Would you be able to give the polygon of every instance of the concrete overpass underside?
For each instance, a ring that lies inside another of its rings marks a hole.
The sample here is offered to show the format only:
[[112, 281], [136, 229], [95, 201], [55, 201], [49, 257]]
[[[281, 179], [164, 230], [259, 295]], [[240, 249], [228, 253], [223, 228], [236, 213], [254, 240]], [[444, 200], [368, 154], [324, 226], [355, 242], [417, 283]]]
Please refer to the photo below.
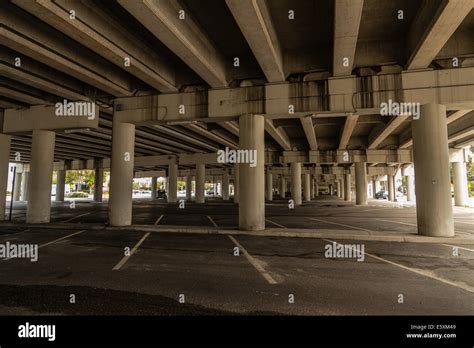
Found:
[[[37, 243], [47, 256], [44, 266], [62, 272], [66, 249], [77, 258], [68, 266], [72, 275], [69, 280], [43, 278], [53, 294], [92, 283], [103, 289], [130, 291], [117, 274], [126, 272], [127, 282], [140, 281], [151, 269], [174, 285], [144, 284], [139, 292], [161, 295], [174, 303], [183, 290], [199, 313], [217, 310], [242, 313], [267, 312], [295, 314], [473, 314], [474, 204], [469, 195], [467, 168], [471, 165], [474, 135], [474, 0], [104, 0], [4, 0], [0, 11], [0, 240]], [[66, 171], [95, 170], [93, 199], [74, 199], [64, 194]], [[37, 285], [26, 280], [33, 270], [12, 260], [5, 267], [6, 283], [0, 291], [26, 291]], [[365, 245], [364, 262], [345, 260], [343, 266], [324, 252], [329, 244]], [[273, 290], [284, 297], [296, 290], [302, 301], [293, 306], [266, 298], [263, 294]], [[151, 178], [151, 194], [139, 197], [133, 188], [133, 178]], [[344, 289], [363, 300], [352, 302], [336, 294], [323, 299], [313, 294]], [[107, 273], [107, 279], [79, 279], [84, 269]], [[334, 271], [345, 275], [346, 286], [339, 281], [317, 282]], [[414, 306], [397, 305], [397, 296], [403, 290]], [[33, 308], [18, 302], [12, 307], [0, 305], [0, 312], [13, 313], [16, 306]], [[177, 280], [170, 274], [186, 270], [194, 276]], [[7, 275], [19, 266], [24, 273], [19, 279]], [[367, 295], [364, 281], [380, 284]], [[157, 191], [158, 179], [167, 193], [164, 200]], [[111, 301], [102, 312], [113, 313], [117, 304]], [[75, 313], [88, 314], [91, 309], [80, 306]], [[122, 259], [124, 247], [134, 251]], [[260, 295], [250, 301], [249, 297], [254, 290]], [[421, 296], [419, 287], [431, 290]], [[103, 301], [109, 295], [95, 294]], [[179, 304], [170, 311], [180, 313]]]

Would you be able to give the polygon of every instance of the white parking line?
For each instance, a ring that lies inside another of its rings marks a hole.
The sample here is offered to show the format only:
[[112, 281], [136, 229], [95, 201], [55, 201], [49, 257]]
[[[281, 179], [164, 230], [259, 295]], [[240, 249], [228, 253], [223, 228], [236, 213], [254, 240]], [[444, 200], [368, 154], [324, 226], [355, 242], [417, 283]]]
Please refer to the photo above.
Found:
[[[73, 233], [68, 235], [54, 240], [38, 246], [38, 250], [39, 249], [46, 246], [53, 244], [62, 240], [64, 240], [75, 235], [85, 232], [87, 230], [81, 230], [81, 231]], [[7, 258], [3, 260], [5, 261], [9, 260], [12, 258]], [[22, 255], [23, 254], [19, 255], [21, 257]]]
[[74, 217], [64, 221], [61, 222], [65, 222], [63, 223], [68, 222], [69, 222], [78, 218], [84, 216], [91, 214], [91, 212], [87, 212], [89, 213], [85, 213]]
[[213, 226], [217, 228], [218, 226], [210, 216], [207, 216], [207, 217], [213, 225]]
[[[474, 287], [468, 285], [464, 283], [459, 283], [443, 278], [437, 276], [431, 271], [427, 271], [420, 269], [411, 268], [400, 264], [395, 262], [393, 262], [372, 254], [364, 252], [364, 254], [368, 256], [378, 260], [395, 266], [412, 272], [444, 283], [464, 290], [469, 292], [474, 293]], [[333, 243], [342, 244], [335, 241], [327, 239], [323, 240]]]
[[440, 244], [451, 248], [456, 248], [472, 252], [474, 252], [474, 249], [471, 249], [467, 248], [454, 245], [444, 244]]
[[254, 267], [265, 279], [270, 284], [277, 284], [277, 280], [276, 282], [271, 275], [267, 272], [258, 260], [251, 256], [241, 244], [232, 236], [228, 235], [228, 236], [232, 241], [242, 252], [247, 259]]
[[161, 220], [164, 216], [164, 214], [163, 214], [155, 221], [154, 225], [158, 225]]
[[308, 219], [325, 223], [337, 225], [354, 229], [365, 231], [370, 233], [374, 233], [374, 231], [367, 229], [358, 227], [345, 224], [338, 223], [325, 220], [313, 218], [309, 218], [308, 216]]
[[128, 260], [138, 249], [139, 247], [145, 240], [150, 234], [150, 232], [147, 232], [132, 249], [130, 252], [130, 255], [126, 256], [125, 256], [114, 266], [112, 270], [119, 270]]
[[272, 224], [285, 229], [288, 228], [271, 220], [267, 219], [264, 220]]

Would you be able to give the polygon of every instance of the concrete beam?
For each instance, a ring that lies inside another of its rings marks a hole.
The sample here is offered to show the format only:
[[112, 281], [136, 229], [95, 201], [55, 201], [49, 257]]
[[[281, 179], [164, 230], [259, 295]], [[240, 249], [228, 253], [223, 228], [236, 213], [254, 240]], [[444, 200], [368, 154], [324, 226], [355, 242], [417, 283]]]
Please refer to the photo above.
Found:
[[333, 63], [333, 76], [340, 76], [351, 75], [355, 56], [359, 29], [363, 8], [364, 0], [335, 0], [334, 42]]
[[[48, 1], [15, 0], [12, 2], [44, 21], [118, 66], [124, 69], [124, 61], [126, 57], [130, 58], [130, 66], [126, 67], [127, 71], [158, 90], [162, 92], [177, 92], [174, 69], [166, 59], [157, 55], [155, 51], [141, 43], [139, 37], [134, 36], [123, 28], [123, 23], [119, 23], [111, 17], [106, 15], [105, 10], [89, 1], [76, 1], [70, 0]], [[69, 10], [74, 10], [76, 14], [76, 20], [69, 20]]]
[[357, 124], [358, 118], [359, 120], [359, 115], [349, 114], [346, 118], [342, 133], [341, 134], [339, 145], [338, 149], [342, 150], [346, 149], [349, 142], [351, 136]]
[[429, 66], [472, 9], [474, 5], [474, 0], [445, 0], [441, 1], [424, 1], [420, 11], [414, 21], [411, 28], [408, 39], [408, 46], [412, 51], [407, 63], [407, 69], [423, 69]]
[[279, 82], [285, 80], [285, 74], [283, 66], [283, 61], [280, 47], [276, 33], [265, 0], [226, 0], [226, 3], [235, 19], [261, 67], [266, 77], [269, 82]]
[[300, 121], [304, 130], [309, 146], [310, 150], [314, 150], [314, 151], [318, 149], [318, 145], [317, 141], [314, 127], [312, 117], [310, 116], [306, 117], [300, 118]]
[[291, 151], [291, 146], [290, 141], [288, 136], [282, 127], [275, 127], [272, 119], [265, 119], [265, 129], [280, 146], [286, 151]]
[[[118, 0], [119, 4], [129, 12], [136, 18], [151, 32], [172, 51], [179, 57], [212, 87], [218, 87], [227, 86], [225, 70], [225, 62], [224, 58], [214, 45], [206, 33], [202, 30], [200, 25], [193, 19], [189, 12], [181, 2], [169, 0], [150, 0], [136, 1]], [[179, 19], [179, 11], [184, 10], [185, 20]]]
[[375, 134], [369, 137], [369, 144], [368, 149], [375, 149], [396, 129], [411, 116], [407, 115], [399, 115], [401, 116], [396, 116], [391, 119], [382, 129]]
[[3, 132], [7, 134], [15, 133], [28, 132], [35, 130], [56, 130], [65, 129], [88, 128], [98, 128], [99, 122], [99, 107], [96, 105], [94, 118], [89, 120], [87, 116], [55, 116], [55, 107], [51, 106], [34, 106], [27, 109], [5, 109], [3, 128]]

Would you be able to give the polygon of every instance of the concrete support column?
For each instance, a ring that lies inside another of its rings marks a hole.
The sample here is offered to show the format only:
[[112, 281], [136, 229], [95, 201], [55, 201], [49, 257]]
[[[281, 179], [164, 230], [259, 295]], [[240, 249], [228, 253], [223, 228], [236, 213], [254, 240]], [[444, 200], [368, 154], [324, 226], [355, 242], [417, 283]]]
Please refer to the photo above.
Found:
[[280, 196], [281, 198], [285, 198], [286, 194], [287, 184], [286, 185], [286, 180], [283, 174], [282, 176], [281, 174], [280, 179]]
[[421, 113], [419, 119], [412, 120], [413, 152], [415, 175], [416, 204], [418, 233], [422, 235], [448, 237], [454, 236], [453, 209], [451, 195], [451, 187], [449, 169], [449, 160], [448, 139], [446, 123], [446, 106], [430, 103], [421, 106]]
[[297, 206], [302, 204], [301, 182], [301, 163], [292, 162], [290, 170], [291, 170], [291, 195], [294, 202], [294, 205]]
[[32, 135], [32, 140], [30, 172], [31, 178], [28, 185], [29, 199], [27, 206], [27, 215], [26, 219], [27, 223], [50, 223], [51, 194], [55, 140], [55, 132], [39, 130], [34, 130]]
[[118, 121], [113, 121], [112, 148], [111, 169], [110, 178], [109, 201], [109, 223], [113, 226], [124, 226], [131, 225], [132, 221], [132, 205], [133, 183], [134, 155], [135, 133], [135, 125], [126, 123], [122, 123]]
[[375, 194], [377, 193], [377, 181], [374, 179], [372, 179], [372, 198], [375, 198]]
[[408, 175], [407, 178], [407, 201], [412, 202], [416, 201], [415, 200], [415, 193], [414, 180], [414, 176], [412, 175]]
[[336, 184], [337, 195], [340, 199], [341, 195], [341, 184], [339, 180], [338, 181], [337, 179]]
[[329, 192], [330, 196], [333, 196], [334, 194], [334, 188], [333, 184], [329, 184]]
[[24, 172], [23, 175], [22, 179], [21, 198], [19, 198], [23, 201], [28, 201], [28, 188], [29, 176], [29, 172]]
[[388, 200], [391, 201], [395, 201], [395, 188], [394, 175], [390, 174], [387, 174], [388, 193]]
[[344, 197], [344, 180], [342, 179], [343, 180], [339, 180], [339, 184], [340, 190], [341, 190], [340, 195], [339, 197], [343, 199]]
[[151, 180], [151, 199], [154, 200], [156, 199], [157, 195], [157, 177], [152, 177]]
[[16, 172], [15, 177], [15, 184], [13, 190], [13, 195], [12, 197], [14, 202], [20, 201], [21, 193], [22, 182], [22, 178], [23, 176], [21, 172]]
[[319, 185], [317, 181], [315, 183], [315, 197], [318, 197], [319, 195]]
[[190, 175], [186, 175], [185, 177], [185, 181], [186, 199], [187, 201], [191, 201], [192, 197], [192, 176]]
[[468, 183], [467, 178], [466, 163], [462, 162], [453, 162], [452, 166], [454, 192], [454, 198], [455, 206], [466, 206], [468, 198]]
[[239, 187], [240, 181], [239, 168], [239, 164], [235, 164], [234, 167], [234, 203], [239, 203]]
[[311, 175], [309, 174], [304, 174], [304, 185], [303, 189], [304, 195], [304, 199], [306, 202], [311, 201], [311, 194], [310, 187]]
[[58, 202], [64, 202], [65, 198], [65, 185], [66, 175], [66, 171], [65, 169], [63, 170], [58, 170], [56, 174], [56, 196], [55, 200]]
[[97, 202], [102, 202], [103, 198], [103, 181], [104, 171], [100, 160], [95, 161], [94, 191], [94, 201]]
[[367, 205], [367, 170], [365, 162], [355, 162], [355, 170], [356, 192], [356, 205]]
[[264, 182], [265, 169], [264, 166], [264, 116], [260, 115], [243, 115], [239, 117], [240, 132], [239, 143], [239, 149], [243, 150], [256, 151], [256, 166], [252, 167], [248, 164], [240, 164], [240, 183], [239, 226], [240, 230], [248, 230], [259, 231], [265, 229], [265, 205]]
[[203, 164], [196, 164], [195, 188], [195, 199], [196, 203], [205, 203], [205, 165]]
[[347, 201], [351, 201], [352, 197], [351, 192], [351, 174], [349, 173], [345, 173], [344, 176], [344, 200]]
[[268, 201], [272, 201], [273, 199], [273, 176], [271, 172], [267, 172], [266, 177], [266, 196]]
[[169, 191], [167, 195], [168, 203], [176, 203], [177, 201], [177, 195], [178, 165], [176, 164], [169, 164], [168, 167], [168, 175], [169, 179], [168, 184], [169, 185], [168, 190]]
[[10, 150], [11, 140], [11, 136], [2, 134], [0, 134], [0, 221], [5, 221], [6, 198], [8, 186], [9, 164]]
[[228, 172], [224, 172], [222, 182], [222, 192], [223, 200], [228, 201], [229, 199], [229, 181], [230, 181]]
[[311, 200], [315, 198], [315, 193], [314, 191], [315, 187], [314, 183], [314, 179], [312, 175], [310, 175], [310, 198]]

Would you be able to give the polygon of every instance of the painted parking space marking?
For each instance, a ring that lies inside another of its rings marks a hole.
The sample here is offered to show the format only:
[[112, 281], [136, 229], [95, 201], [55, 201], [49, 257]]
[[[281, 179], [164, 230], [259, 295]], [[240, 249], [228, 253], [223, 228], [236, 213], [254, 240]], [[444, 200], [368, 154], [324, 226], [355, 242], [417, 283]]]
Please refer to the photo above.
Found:
[[69, 222], [76, 219], [81, 217], [84, 216], [91, 214], [91, 212], [87, 212], [89, 213], [85, 213], [74, 217], [64, 221], [61, 222], [65, 222], [63, 223], [68, 222]]
[[[82, 230], [77, 232], [76, 232], [60, 238], [54, 240], [46, 243], [44, 244], [39, 245], [38, 248], [39, 249], [46, 246], [53, 244], [71, 237], [78, 234], [85, 232], [87, 230]], [[12, 258], [7, 258], [3, 260], [5, 261], [9, 260]], [[22, 255], [21, 253], [20, 258]]]
[[269, 284], [277, 284], [277, 281], [265, 270], [260, 261], [259, 261], [248, 253], [246, 249], [232, 236], [228, 235], [229, 239], [240, 249], [249, 262], [263, 277]]
[[163, 214], [155, 221], [154, 225], [158, 225], [160, 221], [161, 221], [164, 216], [164, 214]]
[[113, 268], [112, 270], [120, 270], [120, 269], [137, 251], [140, 246], [150, 234], [150, 232], [147, 232], [138, 242], [132, 249], [130, 252], [130, 255], [127, 256], [127, 255], [122, 258]]
[[[408, 267], [403, 265], [383, 258], [363, 251], [365, 255], [375, 259], [395, 266], [409, 271], [441, 282], [450, 285], [464, 290], [469, 292], [474, 293], [474, 287], [468, 285], [464, 283], [460, 283], [453, 281], [434, 275], [434, 272], [421, 269]], [[323, 239], [326, 241], [331, 243], [342, 244], [335, 241], [327, 239]]]
[[353, 229], [365, 231], [370, 233], [374, 233], [374, 231], [367, 229], [354, 226], [345, 224], [338, 223], [320, 219], [313, 218], [307, 217], [307, 219], [308, 219], [320, 222], [337, 225], [339, 226], [346, 227]]
[[264, 220], [272, 224], [281, 228], [287, 229], [288, 228], [284, 226], [273, 221], [269, 219], [266, 219]]
[[217, 228], [218, 226], [213, 219], [209, 216], [206, 217], [210, 220], [209, 221], [213, 224], [213, 226]]

